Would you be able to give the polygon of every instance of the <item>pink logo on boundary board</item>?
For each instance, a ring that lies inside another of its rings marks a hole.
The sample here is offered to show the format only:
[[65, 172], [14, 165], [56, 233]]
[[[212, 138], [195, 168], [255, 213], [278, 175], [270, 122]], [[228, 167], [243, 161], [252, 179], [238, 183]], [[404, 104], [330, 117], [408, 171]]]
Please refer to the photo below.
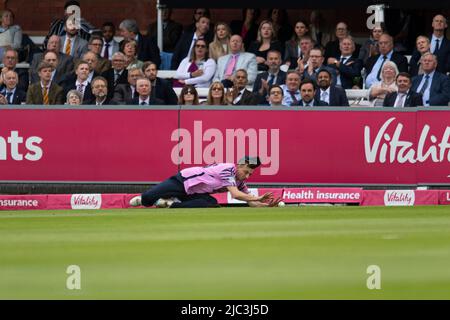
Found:
[[413, 190], [386, 190], [384, 194], [384, 204], [387, 206], [413, 206], [415, 203], [415, 191]]
[[100, 194], [74, 194], [71, 198], [71, 205], [72, 209], [93, 209], [91, 210], [99, 209], [101, 208], [102, 200], [102, 195]]

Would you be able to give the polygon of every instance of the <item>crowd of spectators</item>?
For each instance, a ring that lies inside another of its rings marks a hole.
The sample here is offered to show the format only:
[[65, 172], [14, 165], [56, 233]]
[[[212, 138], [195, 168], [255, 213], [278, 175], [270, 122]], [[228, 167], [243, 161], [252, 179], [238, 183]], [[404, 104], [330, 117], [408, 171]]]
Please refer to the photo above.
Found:
[[[79, 26], [73, 24], [67, 15], [53, 22], [45, 39], [43, 51], [35, 53], [30, 59], [30, 69], [17, 68], [22, 40], [22, 30], [14, 21], [14, 12], [5, 9], [1, 15], [0, 34], [0, 54], [3, 63], [0, 78], [0, 104], [57, 105], [63, 104], [72, 105], [232, 105], [302, 106], [349, 106], [345, 89], [368, 89], [368, 99], [372, 106], [406, 107], [411, 106], [448, 106], [450, 101], [450, 41], [446, 38], [447, 20], [442, 14], [435, 15], [431, 21], [432, 35], [417, 34], [415, 48], [409, 60], [401, 52], [397, 52], [394, 39], [385, 29], [384, 25], [376, 26], [362, 45], [356, 44], [345, 21], [338, 22], [333, 31], [326, 28], [322, 14], [313, 10], [309, 22], [298, 19], [293, 26], [289, 24], [286, 10], [271, 9], [266, 17], [261, 17], [260, 9], [243, 9], [242, 20], [212, 23], [208, 8], [196, 8], [193, 13], [193, 23], [185, 28], [171, 18], [172, 9], [163, 9], [163, 51], [159, 50], [156, 39], [157, 35], [155, 23], [149, 25], [147, 35], [142, 35], [134, 19], [124, 19], [117, 28], [112, 22], [105, 22], [98, 31], [89, 22], [82, 20]], [[174, 79], [165, 79], [157, 76], [160, 68], [174, 70]], [[208, 89], [208, 96], [202, 102], [198, 89]], [[64, 10], [71, 5], [80, 5], [78, 1], [67, 1]], [[114, 40], [115, 35], [124, 38], [120, 43]], [[175, 91], [177, 87], [182, 88], [178, 97]]]

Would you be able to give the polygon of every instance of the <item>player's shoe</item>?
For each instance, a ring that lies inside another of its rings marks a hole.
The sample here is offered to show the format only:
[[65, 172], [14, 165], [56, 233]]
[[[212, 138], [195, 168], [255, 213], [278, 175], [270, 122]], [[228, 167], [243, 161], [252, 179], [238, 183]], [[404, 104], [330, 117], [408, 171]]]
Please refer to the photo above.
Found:
[[141, 206], [142, 204], [141, 200], [141, 196], [136, 196], [132, 198], [129, 202], [130, 206], [137, 207], [137, 206]]
[[178, 198], [172, 197], [174, 198], [164, 199], [162, 198], [158, 199], [155, 205], [158, 208], [169, 208], [171, 207], [173, 203], [177, 202], [181, 202]]

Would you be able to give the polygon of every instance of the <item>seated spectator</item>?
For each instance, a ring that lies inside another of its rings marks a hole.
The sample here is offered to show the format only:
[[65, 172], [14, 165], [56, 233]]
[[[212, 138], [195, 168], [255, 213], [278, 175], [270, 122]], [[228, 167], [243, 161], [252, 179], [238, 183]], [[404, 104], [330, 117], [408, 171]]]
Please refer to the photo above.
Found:
[[126, 104], [126, 102], [138, 97], [138, 94], [136, 90], [136, 80], [143, 77], [144, 75], [141, 69], [137, 68], [131, 68], [128, 72], [128, 80], [127, 84], [118, 84], [115, 88], [114, 92], [113, 99], [116, 104], [122, 105]]
[[[65, 77], [66, 75], [62, 73], [61, 68], [59, 68], [60, 64], [59, 59], [59, 55], [53, 51], [47, 51], [45, 52], [44, 52], [42, 57], [43, 57], [42, 61], [44, 61], [52, 65], [53, 69], [52, 76], [51, 80], [57, 84], [60, 84]], [[35, 83], [35, 82], [39, 81], [39, 77], [38, 73], [33, 71], [34, 70], [30, 70], [31, 79], [31, 83]]]
[[287, 41], [292, 37], [292, 27], [289, 23], [289, 18], [286, 9], [272, 8], [268, 12], [267, 20], [271, 22], [273, 26], [273, 31], [276, 39], [278, 39], [283, 45]]
[[303, 36], [301, 40], [300, 41], [300, 48], [301, 50], [300, 55], [295, 63], [295, 68], [294, 65], [290, 66], [289, 69], [294, 70], [299, 70], [299, 64], [306, 65], [309, 60], [309, 57], [311, 49], [313, 49], [314, 45], [314, 43], [311, 37], [309, 36]]
[[[295, 25], [294, 29], [294, 33], [291, 39], [285, 42], [285, 46], [284, 63], [291, 69], [295, 69], [297, 66], [297, 61], [299, 58], [303, 58], [304, 52], [303, 52], [300, 44], [301, 40], [304, 36], [308, 35], [309, 31], [306, 23], [302, 20], [298, 20]], [[309, 52], [310, 48], [308, 51]]]
[[194, 86], [190, 85], [186, 85], [181, 90], [178, 102], [179, 105], [199, 105], [199, 100], [198, 93]]
[[268, 67], [265, 63], [267, 58], [267, 53], [272, 50], [276, 50], [284, 54], [284, 49], [281, 44], [276, 38], [273, 30], [273, 26], [271, 22], [267, 20], [263, 20], [260, 24], [258, 32], [257, 40], [252, 43], [247, 51], [256, 55], [256, 58], [258, 66], [258, 71], [267, 71]]
[[229, 89], [226, 93], [225, 97], [228, 104], [233, 105], [258, 105], [259, 97], [250, 91], [246, 89], [248, 82], [248, 77], [246, 69], [238, 69], [234, 78], [234, 83], [233, 87]]
[[121, 43], [121, 49], [120, 51], [125, 55], [127, 68], [128, 70], [131, 68], [142, 68], [143, 64], [143, 62], [137, 58], [137, 44], [135, 40], [123, 40]]
[[108, 97], [108, 83], [106, 79], [100, 76], [96, 76], [91, 82], [92, 92], [93, 97], [89, 100], [87, 100], [83, 101], [83, 105], [95, 105], [97, 106], [110, 105], [115, 103]]
[[281, 107], [286, 105], [283, 105], [283, 90], [281, 87], [281, 86], [274, 84], [276, 85], [271, 86], [269, 90], [269, 94], [268, 103], [265, 104], [265, 105]]
[[243, 48], [248, 49], [251, 43], [256, 40], [258, 31], [258, 27], [259, 27], [257, 22], [260, 16], [260, 9], [247, 8], [242, 10], [242, 20], [235, 20], [231, 21], [230, 26], [233, 35], [240, 35], [243, 40]]
[[175, 78], [178, 79], [178, 86], [180, 87], [186, 84], [193, 85], [198, 88], [208, 88], [215, 73], [216, 69], [216, 62], [208, 56], [208, 50], [206, 41], [202, 39], [196, 40], [190, 58], [187, 57], [182, 60], [177, 70]]
[[38, 83], [31, 84], [27, 92], [26, 104], [31, 105], [59, 105], [63, 104], [64, 100], [64, 93], [63, 88], [52, 82], [51, 79], [53, 68], [51, 65], [45, 62], [41, 62], [38, 68], [38, 72], [40, 79]]
[[26, 92], [18, 88], [18, 84], [19, 80], [17, 73], [14, 71], [10, 70], [4, 73], [4, 87], [1, 91], [0, 96], [0, 104], [16, 105], [20, 105], [25, 103], [26, 99]]
[[92, 52], [97, 55], [97, 62], [95, 70], [98, 74], [100, 74], [106, 71], [111, 68], [111, 63], [109, 59], [105, 59], [101, 57], [101, 53], [103, 46], [103, 38], [97, 35], [92, 35], [89, 41], [88, 48], [90, 52]]
[[228, 104], [225, 97], [225, 88], [223, 84], [219, 81], [214, 81], [211, 85], [208, 92], [207, 100], [205, 104], [208, 105], [219, 106], [228, 105]]
[[381, 81], [373, 84], [369, 90], [369, 98], [372, 102], [372, 106], [383, 106], [383, 102], [385, 98], [388, 93], [396, 92], [398, 89], [395, 80], [399, 72], [399, 71], [395, 63], [391, 61], [387, 61], [383, 64], [380, 77]]
[[26, 92], [28, 88], [29, 84], [29, 74], [28, 69], [22, 68], [16, 68], [18, 61], [18, 54], [16, 50], [10, 48], [5, 51], [2, 61], [3, 63], [3, 68], [1, 69], [0, 80], [0, 90], [2, 90], [4, 86], [4, 76], [7, 71], [15, 71], [19, 77], [19, 81], [18, 88]]
[[319, 73], [317, 77], [317, 83], [319, 88], [316, 92], [315, 99], [325, 102], [330, 106], [336, 107], [337, 106], [350, 106], [346, 94], [345, 90], [338, 86], [333, 86], [331, 83], [332, 75], [328, 70], [322, 69]]
[[328, 42], [332, 39], [331, 32], [332, 34], [331, 28], [327, 24], [327, 20], [323, 16], [322, 12], [317, 10], [313, 10], [310, 15], [310, 26], [309, 24], [310, 35], [315, 45], [323, 49]]
[[[81, 10], [80, 1], [66, 1], [64, 8], [64, 18], [58, 19], [52, 22], [49, 32], [46, 37], [44, 41], [44, 48], [47, 48], [47, 44], [51, 35], [62, 36], [65, 34], [65, 27], [66, 21], [69, 16], [67, 13], [67, 8], [73, 5], [78, 6]], [[91, 35], [92, 31], [96, 29], [87, 21], [82, 17], [80, 21], [80, 25], [79, 36], [84, 40], [88, 41]]]
[[[73, 57], [62, 52], [61, 51], [61, 40], [59, 36], [53, 34], [48, 40], [47, 47], [47, 51], [52, 51], [58, 55], [58, 63], [57, 67], [56, 72], [62, 76], [73, 72], [74, 68]], [[43, 59], [43, 53], [37, 53], [33, 55], [32, 62], [30, 68], [31, 79], [31, 83], [38, 81], [38, 67], [40, 63]]]
[[214, 39], [209, 45], [209, 54], [210, 58], [214, 59], [215, 63], [221, 57], [230, 53], [230, 46], [229, 41], [231, 37], [231, 32], [230, 28], [227, 23], [222, 22], [218, 22], [215, 26], [214, 35]]
[[269, 51], [267, 55], [267, 59], [266, 63], [268, 66], [268, 71], [259, 73], [255, 81], [253, 88], [253, 93], [259, 96], [259, 103], [266, 103], [268, 96], [268, 91], [271, 86], [276, 84], [279, 85], [284, 84], [286, 79], [286, 73], [280, 70], [281, 62], [281, 53], [277, 51]]
[[128, 70], [126, 70], [126, 59], [125, 55], [121, 52], [115, 52], [112, 57], [112, 67], [108, 70], [102, 73], [101, 76], [107, 80], [108, 86], [108, 96], [110, 99], [113, 97], [114, 91], [118, 84], [128, 84]]
[[357, 87], [358, 89], [362, 87], [361, 75], [362, 65], [361, 60], [353, 56], [355, 48], [355, 44], [351, 36], [348, 36], [341, 39], [339, 47], [340, 47], [340, 54], [336, 57], [332, 57], [328, 58], [328, 66], [334, 68], [337, 74], [336, 85], [340, 86], [345, 89], [351, 89]]
[[448, 106], [450, 99], [450, 79], [444, 74], [438, 71], [437, 68], [438, 60], [436, 56], [430, 53], [426, 53], [421, 57], [421, 62], [424, 73], [413, 78], [411, 91], [412, 90], [422, 95], [423, 99], [423, 106]]
[[[152, 61], [159, 65], [161, 64], [160, 52], [156, 42], [153, 38], [147, 36], [143, 36], [139, 31], [138, 25], [136, 21], [132, 19], [127, 19], [120, 22], [119, 28], [121, 35], [124, 39], [123, 41], [129, 40], [133, 40], [137, 42], [136, 53], [137, 51], [137, 60], [142, 61]], [[123, 44], [121, 42], [119, 47], [123, 48]]]
[[151, 81], [152, 88], [151, 92], [153, 98], [159, 99], [163, 101], [165, 105], [177, 105], [178, 98], [174, 90], [173, 90], [171, 82], [163, 78], [157, 77], [158, 69], [155, 63], [151, 62], [145, 62], [142, 68], [145, 77]]
[[69, 91], [66, 96], [66, 100], [65, 105], [75, 106], [79, 106], [81, 105], [83, 101], [83, 97], [81, 93], [77, 90], [73, 89]]
[[393, 39], [390, 35], [386, 34], [382, 34], [380, 37], [378, 42], [379, 46], [380, 54], [370, 57], [367, 61], [365, 67], [367, 75], [366, 82], [366, 87], [369, 88], [371, 87], [373, 83], [381, 81], [381, 73], [382, 67], [386, 61], [391, 61], [395, 63], [397, 67], [400, 72], [407, 72], [408, 68], [408, 63], [406, 58], [402, 55], [393, 51], [394, 44], [393, 43]]
[[[200, 19], [200, 18], [204, 16], [211, 20], [211, 13], [209, 9], [207, 8], [195, 8], [193, 11], [192, 19], [192, 23], [187, 26], [184, 28], [184, 32], [186, 32], [190, 33], [195, 32], [197, 27], [197, 23]], [[214, 35], [211, 35], [211, 39], [212, 37]]]
[[253, 85], [257, 75], [257, 67], [256, 56], [251, 53], [243, 52], [243, 47], [242, 38], [238, 35], [233, 35], [230, 39], [230, 45], [231, 53], [227, 55], [223, 56], [218, 60], [216, 72], [214, 78], [215, 81], [221, 81], [227, 88], [232, 86], [236, 70], [241, 69], [247, 70], [248, 74], [248, 80], [250, 85]]
[[160, 105], [165, 104], [161, 100], [154, 98], [151, 95], [151, 91], [152, 87], [149, 79], [145, 78], [146, 77], [142, 77], [136, 80], [136, 91], [138, 94], [138, 96], [132, 99], [127, 101], [126, 105], [138, 105], [142, 106], [155, 105]]
[[286, 77], [286, 83], [280, 86], [283, 90], [283, 105], [288, 106], [297, 105], [298, 103], [301, 98], [299, 87], [301, 81], [301, 77], [299, 73], [296, 71], [288, 71]]
[[374, 27], [371, 31], [371, 35], [369, 39], [365, 41], [363, 45], [361, 47], [358, 58], [363, 62], [363, 65], [366, 65], [368, 59], [379, 54], [380, 54], [378, 42], [382, 34], [385, 33], [385, 29], [383, 24]]
[[421, 59], [424, 54], [430, 52], [431, 47], [429, 38], [425, 36], [418, 36], [416, 40], [416, 49], [413, 53], [410, 60], [409, 65], [409, 74], [413, 77], [417, 75], [420, 75], [424, 73], [421, 63]]
[[387, 94], [383, 102], [383, 106], [388, 107], [416, 107], [422, 105], [422, 95], [411, 90], [412, 83], [411, 76], [407, 73], [402, 72], [397, 75], [396, 80], [396, 84], [399, 92], [392, 92]]
[[4, 51], [7, 47], [11, 47], [16, 50], [21, 49], [22, 43], [22, 31], [19, 25], [14, 24], [14, 20], [15, 18], [14, 14], [11, 10], [7, 9], [2, 12], [1, 18], [0, 31], [0, 36], [2, 39], [2, 44], [4, 44], [4, 47], [0, 48], [0, 60], [3, 56]]
[[172, 57], [171, 66], [171, 70], [176, 70], [179, 66], [182, 60], [186, 58], [186, 57], [190, 57], [196, 40], [200, 39], [204, 39], [208, 44], [213, 39], [209, 37], [208, 34], [210, 27], [210, 21], [209, 17], [203, 16], [196, 22], [196, 30], [193, 32], [187, 32], [183, 33], [176, 46]]
[[61, 52], [71, 56], [75, 59], [83, 57], [81, 56], [88, 51], [88, 42], [82, 38], [79, 34], [79, 30], [76, 25], [72, 23], [68, 19], [68, 23], [64, 24], [65, 35], [60, 37], [61, 45]]
[[[350, 32], [349, 32], [347, 24], [343, 22], [340, 22], [336, 25], [335, 34], [336, 39], [328, 42], [326, 45], [324, 55], [325, 61], [328, 63], [329, 58], [336, 58], [341, 55], [340, 48], [340, 42], [345, 38], [350, 36]], [[357, 58], [359, 54], [360, 46], [354, 43], [354, 48], [352, 54], [355, 59]]]
[[64, 94], [66, 94], [73, 89], [77, 90], [81, 93], [82, 97], [82, 101], [86, 100], [88, 101], [93, 99], [91, 84], [89, 80], [90, 68], [88, 62], [82, 60], [78, 62], [75, 71], [75, 75], [71, 75], [64, 80], [63, 80], [61, 84], [64, 90]]
[[298, 66], [298, 70], [302, 76], [303, 79], [310, 79], [317, 83], [317, 75], [320, 70], [325, 69], [329, 71], [332, 76], [332, 85], [336, 85], [337, 80], [336, 69], [324, 65], [323, 49], [319, 48], [310, 49], [309, 58], [305, 65], [304, 61], [299, 61]]
[[294, 106], [302, 106], [306, 107], [321, 106], [329, 106], [326, 102], [316, 99], [316, 85], [314, 81], [310, 79], [305, 79], [300, 83], [300, 87], [299, 87], [301, 95], [301, 98], [297, 105], [291, 105]]
[[116, 33], [116, 29], [115, 25], [111, 22], [105, 22], [102, 27], [103, 45], [100, 56], [103, 58], [111, 61], [114, 54], [120, 50], [120, 46], [118, 42], [114, 40], [114, 37]]

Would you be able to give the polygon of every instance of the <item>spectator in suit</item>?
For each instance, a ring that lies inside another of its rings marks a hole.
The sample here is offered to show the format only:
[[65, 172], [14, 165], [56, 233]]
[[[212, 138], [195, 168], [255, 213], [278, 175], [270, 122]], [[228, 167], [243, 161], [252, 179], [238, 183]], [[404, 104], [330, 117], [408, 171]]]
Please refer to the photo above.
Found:
[[331, 81], [332, 75], [328, 70], [322, 69], [319, 73], [317, 79], [317, 83], [320, 90], [316, 90], [315, 99], [320, 100], [327, 103], [328, 105], [333, 107], [337, 106], [348, 107], [349, 105], [345, 90], [339, 86], [335, 86], [331, 85]]
[[304, 61], [299, 61], [298, 66], [298, 70], [302, 76], [303, 79], [310, 79], [317, 83], [317, 77], [319, 70], [325, 69], [329, 71], [332, 75], [332, 84], [336, 86], [337, 78], [336, 69], [324, 65], [323, 49], [319, 48], [314, 48], [310, 50], [310, 51], [308, 60], [305, 65]]
[[284, 84], [286, 79], [286, 72], [280, 70], [281, 62], [281, 52], [274, 50], [268, 52], [267, 57], [266, 63], [268, 67], [268, 71], [258, 74], [253, 87], [253, 93], [259, 96], [259, 103], [266, 103], [268, 96], [268, 91], [271, 86], [276, 84], [279, 85]]
[[136, 89], [136, 80], [143, 77], [144, 75], [141, 69], [137, 68], [131, 68], [128, 72], [128, 84], [118, 84], [115, 88], [113, 98], [114, 103], [121, 105], [125, 105], [127, 101], [132, 100], [138, 96]]
[[[290, 69], [295, 69], [297, 66], [297, 60], [303, 58], [304, 53], [301, 46], [301, 39], [306, 36], [309, 32], [306, 22], [302, 21], [303, 20], [298, 20], [295, 25], [294, 30], [294, 34], [290, 40], [286, 41], [285, 45], [284, 62]], [[312, 44], [312, 39], [311, 42]], [[310, 48], [308, 51], [309, 52]]]
[[388, 107], [416, 107], [422, 105], [422, 96], [419, 94], [411, 90], [412, 82], [411, 76], [407, 73], [402, 72], [398, 74], [396, 80], [396, 84], [398, 88], [398, 92], [392, 92], [387, 94], [383, 102], [383, 106]]
[[181, 90], [178, 102], [179, 105], [200, 105], [199, 100], [198, 93], [194, 86], [190, 85], [186, 85]]
[[267, 53], [272, 50], [276, 50], [284, 54], [284, 49], [280, 41], [276, 40], [276, 37], [273, 28], [273, 23], [267, 20], [263, 20], [260, 24], [258, 31], [257, 40], [252, 43], [247, 51], [251, 53], [255, 54], [258, 67], [258, 71], [267, 71], [268, 67], [265, 63], [267, 58]]
[[0, 104], [7, 105], [5, 104], [12, 105], [20, 105], [25, 103], [26, 99], [26, 92], [22, 90], [17, 87], [19, 78], [15, 71], [9, 70], [4, 75], [4, 88], [0, 94]]
[[395, 63], [391, 61], [387, 61], [383, 64], [382, 68], [380, 78], [381, 76], [381, 81], [374, 83], [369, 90], [369, 98], [372, 102], [372, 106], [382, 106], [386, 95], [390, 93], [395, 92], [398, 90], [395, 79], [399, 73], [399, 71]]
[[52, 82], [51, 79], [53, 68], [51, 65], [45, 62], [41, 62], [38, 68], [38, 72], [40, 77], [40, 81], [31, 85], [30, 86], [27, 93], [26, 104], [31, 105], [58, 105], [63, 104], [64, 100], [64, 93], [63, 88]]
[[301, 95], [301, 100], [295, 106], [313, 107], [314, 106], [327, 106], [329, 105], [325, 102], [315, 98], [316, 96], [316, 85], [314, 81], [310, 79], [305, 79], [300, 83], [300, 87], [299, 87]]
[[279, 40], [283, 45], [287, 41], [292, 37], [292, 27], [289, 23], [289, 18], [286, 9], [271, 8], [268, 12], [267, 20], [272, 22], [275, 38]]
[[315, 44], [317, 46], [323, 49], [328, 42], [332, 39], [331, 32], [330, 28], [326, 25], [326, 21], [323, 16], [322, 12], [317, 10], [313, 10], [310, 15], [310, 23], [309, 28], [311, 37]]
[[[195, 8], [193, 11], [192, 19], [192, 23], [187, 26], [184, 28], [184, 32], [190, 32], [188, 33], [195, 32], [195, 31], [197, 27], [197, 23], [201, 17], [206, 16], [204, 17], [208, 17], [211, 21], [211, 13], [209, 9], [207, 8]], [[212, 34], [211, 37], [212, 39]]]
[[353, 56], [355, 49], [355, 44], [351, 36], [348, 36], [341, 39], [339, 44], [340, 52], [338, 56], [328, 58], [328, 66], [334, 68], [337, 74], [336, 85], [340, 86], [345, 89], [351, 89], [357, 86], [359, 88], [359, 82], [361, 79], [361, 75], [362, 65], [361, 60]]
[[142, 106], [155, 105], [161, 105], [164, 103], [160, 100], [152, 97], [151, 95], [151, 91], [152, 87], [149, 79], [145, 78], [146, 77], [142, 77], [136, 80], [136, 90], [138, 94], [139, 95], [131, 100], [128, 100], [126, 104], [129, 105], [138, 105]]
[[231, 37], [231, 32], [230, 28], [227, 23], [222, 22], [218, 22], [215, 26], [214, 35], [214, 39], [209, 45], [209, 55], [216, 63], [219, 58], [230, 53], [231, 52], [229, 41]]
[[257, 66], [256, 57], [253, 53], [243, 52], [243, 44], [241, 36], [237, 35], [233, 35], [230, 39], [230, 45], [231, 53], [227, 55], [223, 56], [218, 60], [216, 72], [214, 77], [214, 81], [221, 81], [227, 88], [232, 86], [235, 74], [237, 69], [243, 69], [247, 70], [248, 74], [248, 81], [250, 85], [253, 85], [257, 75]]
[[80, 92], [77, 90], [73, 89], [69, 91], [66, 96], [66, 101], [65, 105], [76, 106], [78, 106], [82, 104], [82, 97], [83, 99], [81, 92]]
[[433, 33], [431, 37], [431, 45], [430, 52], [437, 56], [437, 60], [438, 62], [437, 67], [437, 71], [445, 74], [450, 71], [450, 41], [445, 37], [445, 32], [448, 26], [446, 18], [442, 15], [438, 13], [433, 19], [432, 23]]
[[108, 86], [108, 98], [112, 99], [114, 92], [115, 88], [120, 84], [128, 84], [128, 71], [126, 68], [126, 59], [125, 55], [121, 52], [115, 52], [112, 57], [112, 67], [100, 75], [107, 80]]
[[257, 105], [259, 100], [258, 96], [254, 94], [250, 91], [246, 89], [248, 82], [248, 77], [246, 69], [238, 69], [234, 78], [234, 83], [233, 87], [229, 89], [226, 93], [225, 97], [228, 104], [233, 105]]
[[94, 105], [99, 106], [115, 104], [108, 98], [108, 83], [106, 79], [100, 76], [97, 76], [97, 77], [93, 79], [91, 84], [93, 97], [89, 100], [84, 100], [83, 103], [85, 105]]
[[269, 90], [269, 94], [268, 103], [262, 104], [271, 106], [282, 107], [286, 105], [283, 105], [283, 93], [284, 95], [283, 89], [280, 85], [275, 85], [271, 86]]
[[74, 58], [81, 58], [84, 53], [88, 51], [88, 43], [86, 40], [79, 36], [79, 30], [76, 25], [71, 22], [69, 19], [64, 26], [66, 32], [64, 36], [60, 37], [61, 48], [61, 52], [71, 56]]
[[163, 101], [165, 105], [176, 105], [178, 100], [177, 96], [174, 90], [173, 90], [171, 82], [163, 78], [157, 77], [158, 69], [155, 63], [151, 62], [145, 62], [142, 68], [145, 77], [146, 77], [150, 80], [152, 85], [152, 89], [151, 93], [154, 99], [158, 99]]
[[366, 65], [368, 59], [379, 54], [379, 47], [378, 43], [379, 39], [381, 36], [385, 31], [384, 24], [379, 24], [374, 27], [371, 31], [371, 35], [369, 39], [363, 44], [360, 50], [358, 58], [363, 62], [363, 65]]
[[409, 74], [413, 77], [417, 75], [420, 75], [424, 73], [421, 63], [421, 57], [426, 53], [430, 52], [430, 39], [427, 37], [422, 35], [417, 37], [416, 42], [416, 49], [413, 53], [410, 60], [409, 65]]
[[29, 74], [28, 69], [20, 68], [16, 68], [18, 61], [18, 54], [16, 50], [10, 48], [5, 51], [2, 61], [3, 63], [3, 67], [1, 71], [0, 78], [0, 90], [2, 90], [4, 86], [4, 76], [7, 71], [14, 71], [18, 74], [19, 78], [19, 82], [18, 87], [22, 90], [26, 92], [28, 88], [29, 84]]
[[89, 41], [88, 48], [90, 52], [92, 52], [97, 55], [97, 62], [95, 70], [98, 74], [100, 74], [111, 68], [111, 63], [109, 59], [105, 59], [101, 56], [101, 52], [103, 47], [103, 38], [97, 35], [92, 35]]
[[395, 63], [397, 67], [400, 72], [407, 72], [408, 68], [408, 64], [407, 60], [404, 56], [393, 51], [393, 38], [387, 34], [382, 34], [378, 42], [379, 46], [380, 54], [379, 54], [368, 59], [365, 68], [368, 75], [366, 79], [366, 87], [369, 88], [373, 85], [372, 84], [381, 80], [381, 69], [383, 65], [386, 61], [391, 61]]
[[228, 103], [225, 96], [225, 88], [221, 81], [214, 81], [211, 85], [208, 92], [207, 100], [205, 104], [208, 105], [219, 106], [224, 105], [228, 105]]
[[90, 68], [88, 62], [82, 60], [78, 62], [76, 67], [74, 76], [71, 75], [64, 80], [61, 84], [64, 89], [64, 95], [67, 95], [68, 92], [73, 89], [78, 90], [82, 95], [82, 101], [87, 100], [92, 100], [93, 98], [91, 84], [89, 80]]
[[[183, 32], [183, 28], [181, 24], [178, 23], [171, 19], [172, 13], [172, 9], [168, 8], [163, 8], [162, 11], [163, 40], [163, 52], [169, 53], [173, 53], [178, 40]], [[148, 28], [148, 35], [153, 38], [157, 40], [157, 22], [153, 22], [155, 23], [150, 24]]]
[[[47, 49], [47, 51], [43, 53], [43, 57], [42, 61], [44, 61], [52, 65], [53, 69], [52, 76], [51, 80], [57, 84], [61, 83], [65, 76], [58, 67], [59, 67], [59, 55], [52, 51], [48, 51]], [[39, 81], [39, 75], [35, 72], [31, 70], [30, 69], [31, 79], [31, 83], [35, 83], [35, 82]]]
[[[88, 63], [89, 68], [89, 72], [87, 81], [90, 83], [94, 77], [101, 75], [96, 71], [98, 64], [98, 57], [94, 52], [88, 51], [82, 56], [82, 60], [80, 61], [84, 61]], [[74, 74], [72, 79], [76, 79], [75, 78]], [[67, 77], [70, 78], [70, 77], [71, 76]]]
[[207, 16], [202, 16], [196, 23], [196, 28], [195, 32], [187, 32], [183, 33], [176, 46], [172, 57], [171, 66], [171, 70], [176, 70], [183, 59], [190, 56], [193, 49], [194, 43], [199, 39], [204, 39], [208, 44], [213, 39], [208, 37], [208, 33], [210, 26], [210, 20]]
[[[56, 35], [52, 35], [48, 40], [47, 47], [47, 51], [51, 51], [57, 53], [58, 57], [57, 73], [61, 75], [65, 75], [73, 72], [74, 66], [73, 57], [62, 52], [61, 51], [61, 41], [60, 37]], [[32, 75], [32, 83], [36, 82], [38, 78], [38, 67], [40, 63], [43, 59], [43, 53], [37, 53], [33, 55], [32, 64], [31, 62], [30, 71], [31, 75], [35, 74], [36, 75], [35, 79]]]
[[103, 45], [102, 49], [100, 54], [103, 59], [106, 59], [111, 61], [114, 54], [120, 50], [120, 47], [118, 42], [114, 40], [114, 37], [116, 33], [116, 29], [115, 25], [111, 22], [105, 22], [102, 27]]
[[208, 51], [208, 47], [206, 41], [203, 39], [197, 39], [194, 44], [194, 48], [191, 53], [191, 56], [183, 59], [178, 67], [175, 78], [178, 79], [179, 86], [183, 86], [187, 84], [193, 85], [198, 88], [209, 88], [211, 82], [216, 70], [216, 63], [213, 59], [209, 58]]
[[286, 83], [282, 85], [281, 86], [283, 90], [283, 100], [282, 104], [286, 106], [288, 106], [297, 105], [299, 101], [301, 98], [299, 87], [301, 81], [301, 77], [299, 73], [296, 71], [288, 71], [286, 77]]
[[243, 48], [248, 49], [251, 43], [256, 40], [259, 26], [257, 22], [260, 16], [260, 9], [247, 8], [242, 10], [242, 20], [235, 20], [231, 21], [230, 26], [233, 35], [235, 34], [240, 35], [243, 40]]
[[[120, 33], [125, 40], [135, 40], [137, 43], [137, 59], [141, 61], [152, 61], [159, 65], [161, 64], [160, 52], [156, 42], [153, 38], [147, 36], [143, 36], [139, 31], [138, 25], [136, 21], [132, 19], [126, 19], [121, 22], [119, 26]], [[122, 43], [119, 45], [122, 47]]]
[[450, 79], [444, 74], [437, 71], [437, 67], [438, 61], [436, 55], [429, 53], [425, 53], [422, 57], [421, 62], [424, 73], [413, 78], [411, 90], [418, 93], [422, 94], [423, 100], [423, 106], [448, 106], [450, 99]]
[[0, 34], [8, 35], [10, 42], [8, 46], [13, 48], [13, 49], [17, 50], [21, 49], [22, 45], [22, 30], [20, 26], [14, 23], [15, 18], [14, 14], [11, 10], [7, 9], [3, 11], [1, 17]]

